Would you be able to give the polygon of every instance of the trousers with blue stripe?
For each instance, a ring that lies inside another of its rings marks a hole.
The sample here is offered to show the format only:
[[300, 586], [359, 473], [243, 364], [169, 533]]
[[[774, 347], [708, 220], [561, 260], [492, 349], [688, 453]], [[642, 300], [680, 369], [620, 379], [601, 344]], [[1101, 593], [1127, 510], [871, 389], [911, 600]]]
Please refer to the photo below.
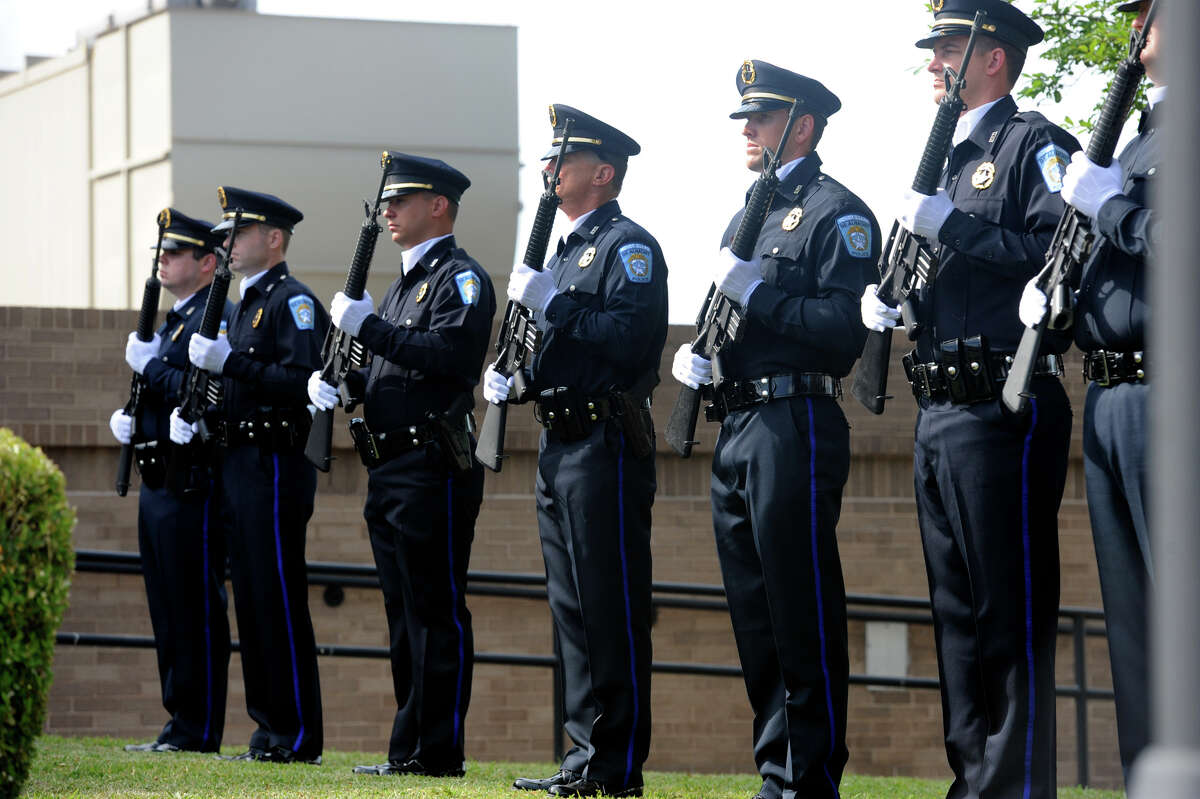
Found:
[[656, 486], [654, 455], [636, 459], [627, 449], [619, 426], [610, 421], [595, 425], [586, 439], [565, 443], [552, 432], [542, 433], [536, 487], [539, 530], [546, 571], [548, 598], [560, 644], [564, 683], [565, 727], [574, 744], [565, 756], [561, 767], [614, 788], [642, 786], [642, 766], [648, 754], [650, 737], [651, 597], [651, 512]]
[[845, 589], [835, 532], [849, 469], [849, 428], [840, 407], [834, 399], [798, 397], [778, 400], [731, 413], [723, 422], [713, 457], [711, 493], [716, 544], [746, 688], [753, 712], [754, 757], [763, 782], [759, 792], [766, 799], [788, 796], [835, 797], [848, 754], [846, 743], [848, 668]]
[[284, 750], [303, 760], [316, 759], [323, 751], [322, 712], [315, 641], [308, 604], [308, 587], [305, 555], [306, 525], [313, 512], [317, 472], [300, 451], [271, 453], [252, 445], [222, 449], [220, 468], [220, 498], [226, 532], [248, 715], [258, 726], [249, 739], [251, 749]]
[[1056, 794], [1055, 650], [1059, 593], [1058, 511], [1064, 488], [1072, 417], [1067, 394], [1056, 377], [1034, 377], [1029, 412], [1013, 416], [996, 400], [968, 405], [922, 399], [916, 423], [914, 465], [915, 493], [933, 611], [947, 755], [954, 777], [947, 798], [1010, 797], [1014, 799], [1052, 799]]
[[153, 489], [143, 484], [139, 496], [138, 537], [142, 568], [156, 647], [163, 705], [171, 717], [156, 740], [187, 750], [218, 752], [224, 725], [230, 638], [224, 582], [225, 546], [217, 510], [207, 491], [200, 497], [179, 498], [166, 488]]
[[364, 513], [383, 592], [389, 633], [392, 674], [397, 707], [388, 750], [388, 760], [399, 764], [415, 758], [430, 771], [452, 771], [461, 768], [464, 758], [464, 721], [470, 699], [474, 658], [472, 622], [465, 598], [470, 551], [483, 492], [483, 467], [476, 463], [469, 472], [452, 475], [434, 446], [403, 454], [370, 470]]

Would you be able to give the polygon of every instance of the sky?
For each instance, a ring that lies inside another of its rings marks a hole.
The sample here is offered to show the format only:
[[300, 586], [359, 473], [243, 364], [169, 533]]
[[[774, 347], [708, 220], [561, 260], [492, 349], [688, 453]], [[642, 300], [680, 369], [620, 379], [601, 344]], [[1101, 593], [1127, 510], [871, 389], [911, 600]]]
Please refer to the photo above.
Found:
[[[720, 237], [755, 176], [745, 168], [741, 123], [727, 117], [739, 102], [734, 77], [745, 59], [764, 60], [819, 80], [842, 99], [843, 109], [832, 117], [818, 150], [826, 172], [860, 196], [873, 210], [886, 236], [902, 193], [912, 180], [936, 111], [924, 51], [912, 46], [928, 30], [931, 19], [924, 0], [868, 0], [859, 4], [808, 0], [757, 7], [612, 0], [602, 5], [524, 0], [503, 3], [463, 0], [438, 3], [371, 0], [257, 0], [258, 13], [517, 26], [518, 34], [520, 188], [523, 213], [518, 221], [516, 261], [521, 257], [541, 188], [539, 160], [551, 138], [546, 109], [550, 103], [567, 103], [618, 127], [642, 144], [642, 154], [632, 159], [620, 201], [623, 211], [659, 239], [668, 265], [672, 323], [693, 322], [710, 281]], [[146, 0], [0, 0], [0, 70], [21, 69], [25, 54], [60, 55], [76, 45], [77, 30], [99, 27], [111, 11], [120, 15], [146, 8]], [[1086, 116], [1103, 91], [1103, 78], [1084, 74], [1061, 104], [1036, 107], [1052, 120]], [[1038, 67], [1034, 48], [1029, 66]], [[1027, 12], [1032, 2], [1017, 0]]]

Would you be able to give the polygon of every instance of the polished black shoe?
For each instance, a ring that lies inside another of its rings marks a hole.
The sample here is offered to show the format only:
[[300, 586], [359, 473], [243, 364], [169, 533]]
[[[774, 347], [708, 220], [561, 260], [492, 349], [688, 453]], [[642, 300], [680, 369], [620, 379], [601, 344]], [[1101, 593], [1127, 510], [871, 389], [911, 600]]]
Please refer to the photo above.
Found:
[[529, 778], [517, 778], [513, 784], [513, 788], [520, 790], [535, 791], [547, 791], [554, 786], [563, 785], [574, 782], [580, 779], [582, 775], [578, 772], [562, 769], [553, 776], [541, 779]]
[[142, 752], [163, 753], [176, 752], [181, 751], [181, 748], [172, 744], [164, 742], [153, 741], [140, 744], [131, 744], [123, 746], [126, 752]]
[[608, 786], [598, 781], [581, 778], [565, 784], [559, 784], [549, 788], [548, 793], [554, 796], [578, 796], [585, 797], [600, 796], [623, 797], [639, 797], [643, 795], [643, 785], [620, 787]]
[[320, 754], [314, 758], [303, 758], [298, 756], [290, 750], [279, 747], [274, 747], [268, 751], [254, 747], [250, 747], [246, 752], [230, 756], [218, 755], [216, 759], [228, 761], [255, 761], [288, 764], [297, 763], [313, 765], [320, 765], [322, 761]]
[[363, 765], [352, 767], [352, 773], [358, 774], [381, 775], [399, 775], [407, 772], [402, 771], [403, 764], [391, 761], [377, 765]]

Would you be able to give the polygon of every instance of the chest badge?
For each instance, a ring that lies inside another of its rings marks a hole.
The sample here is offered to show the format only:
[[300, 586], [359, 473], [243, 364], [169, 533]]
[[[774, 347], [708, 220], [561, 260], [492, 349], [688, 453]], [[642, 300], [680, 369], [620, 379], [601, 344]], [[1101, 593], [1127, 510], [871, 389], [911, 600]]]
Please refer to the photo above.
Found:
[[425, 281], [420, 287], [417, 293], [416, 297], [415, 302], [419, 304], [424, 300], [427, 295], [429, 288], [429, 283]]
[[803, 207], [797, 206], [790, 211], [782, 222], [781, 226], [783, 230], [789, 232], [794, 230], [798, 227], [803, 215]]
[[980, 164], [972, 176], [971, 181], [973, 188], [980, 190], [984, 190], [993, 185], [996, 173], [996, 168], [994, 163], [989, 161]]
[[181, 334], [184, 329], [184, 325], [182, 322], [173, 333], [171, 336], [171, 340], [173, 343], [178, 341]]
[[257, 311], [251, 323], [251, 327], [256, 329], [259, 325], [262, 319], [264, 307], [260, 307]]
[[583, 253], [578, 262], [578, 266], [580, 269], [584, 269], [591, 265], [596, 255], [596, 248], [592, 245]]

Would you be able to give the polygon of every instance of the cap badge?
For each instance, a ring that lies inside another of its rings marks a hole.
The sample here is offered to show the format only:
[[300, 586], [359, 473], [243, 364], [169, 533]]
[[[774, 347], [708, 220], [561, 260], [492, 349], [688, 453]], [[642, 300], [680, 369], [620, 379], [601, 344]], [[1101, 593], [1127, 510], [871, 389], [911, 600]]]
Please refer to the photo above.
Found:
[[174, 332], [171, 337], [172, 343], [177, 342], [184, 328], [184, 324], [180, 323], [178, 327]]
[[944, 0], [932, 0], [931, 7], [934, 13], [940, 12], [943, 8], [944, 4]]
[[428, 292], [429, 288], [429, 282], [426, 282], [421, 285], [419, 289], [416, 297], [415, 302], [419, 304], [424, 300]]
[[259, 307], [251, 323], [252, 327], [256, 329], [259, 325], [262, 319], [264, 309], [263, 307]]
[[227, 199], [226, 194], [224, 188], [219, 186], [217, 189], [217, 194], [220, 206], [224, 210], [227, 206]]
[[557, 127], [557, 120], [555, 108], [553, 104], [548, 106], [549, 116], [549, 120], [552, 128]]
[[996, 172], [996, 168], [994, 162], [985, 162], [980, 164], [972, 176], [971, 181], [972, 187], [978, 190], [983, 190], [988, 188], [993, 184]]
[[757, 78], [753, 60], [745, 60], [742, 66], [740, 76], [744, 84], [753, 84]]
[[578, 262], [578, 266], [580, 269], [584, 269], [591, 265], [596, 255], [596, 248], [593, 245], [584, 252]]
[[783, 230], [789, 232], [794, 230], [798, 227], [803, 215], [803, 207], [797, 206], [790, 211], [782, 222], [781, 226]]
[[171, 217], [170, 208], [165, 208], [158, 214], [157, 221], [158, 225], [163, 228], [169, 228], [171, 225]]

